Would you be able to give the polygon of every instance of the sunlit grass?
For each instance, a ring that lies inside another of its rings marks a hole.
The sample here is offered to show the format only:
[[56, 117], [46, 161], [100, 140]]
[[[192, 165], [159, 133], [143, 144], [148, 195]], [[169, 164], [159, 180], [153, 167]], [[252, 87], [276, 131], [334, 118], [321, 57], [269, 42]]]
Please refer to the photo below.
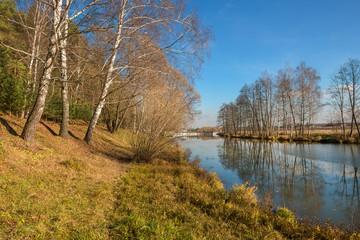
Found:
[[[126, 169], [125, 165], [113, 157], [120, 156], [120, 146], [125, 157], [126, 153], [126, 146], [119, 135], [108, 134], [100, 129], [91, 148], [81, 141], [71, 137], [66, 141], [53, 135], [46, 129], [40, 125], [35, 144], [29, 145], [19, 138], [8, 133], [3, 125], [0, 125], [0, 239], [108, 239], [109, 234], [107, 214], [113, 208], [114, 200], [113, 190], [122, 172]], [[74, 125], [69, 128], [76, 137], [81, 138], [87, 126]], [[11, 118], [6, 118], [18, 133], [21, 131], [22, 120]], [[49, 122], [45, 123], [55, 131], [58, 131], [58, 125]], [[102, 152], [105, 147], [114, 155], [104, 156]], [[111, 141], [119, 143], [111, 146]]]
[[[0, 124], [0, 239], [293, 239], [360, 239], [359, 234], [351, 236], [338, 228], [331, 226], [316, 225], [300, 222], [295, 219], [293, 213], [286, 209], [280, 209], [274, 212], [270, 204], [261, 204], [256, 195], [256, 188], [248, 185], [236, 186], [230, 191], [225, 190], [216, 175], [207, 172], [195, 163], [188, 163], [186, 154], [176, 147], [170, 147], [157, 159], [150, 163], [138, 164], [121, 161], [132, 157], [127, 141], [130, 133], [123, 130], [116, 134], [110, 134], [98, 126], [93, 145], [89, 147], [80, 140], [86, 130], [86, 125], [72, 125], [70, 129], [76, 138], [62, 139], [49, 133], [47, 129], [40, 126], [36, 144], [30, 145], [19, 138], [8, 133], [4, 127]], [[8, 118], [9, 123], [18, 133], [24, 121]], [[59, 125], [48, 122], [46, 124], [56, 132]]]
[[[308, 222], [302, 222], [296, 221], [293, 213], [285, 208], [280, 208], [274, 211], [268, 206], [261, 204], [255, 194], [256, 189], [247, 185], [238, 186], [229, 191], [225, 191], [215, 174], [209, 174], [200, 168], [185, 162], [176, 164], [165, 162], [160, 162], [156, 164], [143, 164], [133, 166], [130, 172], [122, 178], [116, 189], [116, 195], [117, 199], [114, 210], [110, 215], [111, 222], [110, 227], [110, 237], [116, 239], [349, 239], [350, 236], [334, 226], [315, 226]], [[357, 239], [355, 234], [352, 238]]]

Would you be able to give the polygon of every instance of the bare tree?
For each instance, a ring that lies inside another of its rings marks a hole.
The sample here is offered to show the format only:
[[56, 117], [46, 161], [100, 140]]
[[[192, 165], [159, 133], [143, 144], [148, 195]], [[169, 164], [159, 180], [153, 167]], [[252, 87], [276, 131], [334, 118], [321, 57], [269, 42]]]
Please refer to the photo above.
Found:
[[[65, 0], [65, 2], [62, 19], [63, 19], [63, 24], [61, 29], [59, 32], [60, 63], [61, 75], [61, 83], [62, 89], [61, 93], [62, 101], [62, 117], [59, 134], [62, 138], [67, 139], [68, 135], [69, 120], [70, 116], [69, 111], [70, 107], [69, 102], [69, 80], [68, 75], [67, 52], [69, 33], [69, 21], [74, 21], [74, 19], [81, 18], [82, 14], [86, 13], [84, 18], [89, 22], [89, 17], [86, 16], [94, 14], [94, 11], [90, 11], [101, 1], [99, 0], [94, 0], [89, 2], [85, 1], [79, 2], [81, 3], [76, 3], [75, 0]], [[75, 10], [69, 9], [73, 5], [77, 6]], [[88, 32], [87, 28], [84, 32]]]
[[295, 70], [296, 78], [296, 84], [297, 82], [296, 90], [298, 93], [298, 108], [299, 130], [299, 134], [304, 137], [305, 133], [305, 123], [307, 123], [308, 129], [308, 137], [310, 135], [310, 131], [311, 123], [315, 114], [319, 109], [321, 105], [320, 102], [321, 93], [320, 92], [320, 88], [317, 82], [321, 79], [317, 74], [316, 70], [311, 67], [306, 66], [306, 62], [302, 62]]
[[314, 68], [310, 67], [307, 67], [306, 70], [305, 74], [307, 81], [307, 86], [306, 88], [307, 92], [307, 96], [305, 104], [308, 131], [307, 136], [308, 134], [308, 138], [310, 138], [311, 130], [312, 123], [316, 114], [319, 112], [323, 105], [322, 106], [321, 99], [321, 92], [319, 84], [320, 78], [317, 74], [317, 72]]
[[134, 159], [137, 161], [150, 161], [163, 151], [173, 140], [166, 135], [169, 133], [178, 131], [186, 125], [188, 119], [194, 112], [194, 108], [198, 102], [199, 96], [192, 87], [188, 84], [186, 79], [181, 73], [174, 69], [170, 68], [167, 75], [159, 75], [155, 74], [151, 86], [144, 89], [144, 93], [140, 97], [141, 101], [137, 108], [137, 120], [134, 125], [134, 133], [131, 142], [132, 149], [134, 153]]
[[[52, 78], [52, 73], [54, 68], [54, 64], [56, 60], [60, 45], [61, 51], [61, 68], [62, 78], [66, 79], [62, 81], [63, 85], [62, 95], [64, 100], [63, 115], [64, 122], [61, 126], [60, 135], [65, 138], [67, 137], [67, 131], [69, 115], [69, 110], [67, 95], [67, 80], [66, 47], [66, 40], [68, 36], [67, 32], [68, 28], [68, 22], [78, 16], [88, 11], [89, 7], [95, 5], [99, 0], [92, 1], [89, 3], [86, 1], [75, 2], [75, 0], [66, 0], [64, 5], [64, 0], [52, 0], [50, 1], [40, 1], [44, 4], [48, 6], [51, 16], [48, 17], [52, 20], [49, 21], [51, 29], [48, 37], [50, 41], [48, 48], [48, 52], [39, 82], [38, 94], [33, 107], [29, 115], [21, 136], [26, 141], [32, 142], [34, 138], [37, 126], [41, 118], [45, 106], [45, 102], [48, 92], [49, 85]], [[71, 5], [75, 6], [72, 10], [72, 16], [68, 17]], [[37, 21], [36, 24], [41, 24], [41, 21]]]
[[60, 52], [60, 57], [61, 79], [62, 89], [61, 93], [62, 99], [62, 119], [60, 127], [60, 131], [59, 135], [66, 140], [68, 136], [69, 116], [69, 112], [68, 85], [68, 77], [67, 54], [67, 44], [69, 21], [68, 9], [70, 6], [70, 0], [65, 0], [65, 10], [63, 14], [63, 20], [64, 22], [62, 28], [59, 32], [59, 36], [60, 40], [59, 44]]
[[57, 46], [59, 34], [61, 27], [62, 21], [61, 17], [63, 0], [53, 0], [50, 5], [52, 9], [52, 19], [51, 21], [52, 25], [52, 29], [50, 37], [50, 41], [48, 49], [48, 53], [46, 59], [45, 64], [42, 75], [39, 85], [38, 94], [36, 99], [35, 104], [28, 117], [21, 136], [23, 139], [29, 142], [33, 142], [37, 126], [40, 121], [45, 106], [45, 102], [48, 91], [49, 84], [51, 79], [51, 74], [54, 66], [54, 62], [57, 54]]
[[333, 101], [333, 103], [340, 114], [340, 118], [342, 129], [344, 140], [346, 137], [345, 114], [346, 104], [346, 81], [345, 77], [339, 69], [331, 78], [331, 86], [330, 91]]
[[346, 89], [348, 93], [348, 97], [351, 115], [351, 125], [350, 134], [348, 135], [352, 136], [353, 130], [353, 126], [355, 125], [358, 134], [360, 137], [360, 131], [357, 117], [359, 109], [359, 107], [357, 103], [359, 101], [360, 97], [360, 90], [359, 92], [360, 84], [360, 61], [356, 59], [350, 59], [340, 68], [339, 73], [340, 74], [344, 77]]
[[295, 132], [295, 135], [297, 135], [297, 126], [296, 113], [297, 107], [296, 109], [298, 94], [298, 90], [297, 92], [294, 86], [295, 84], [293, 74], [294, 71], [288, 64], [284, 70], [284, 74], [283, 77], [282, 82], [284, 89], [285, 95], [289, 105], [290, 114], [291, 118], [290, 125], [290, 137], [292, 137], [293, 132], [293, 128]]
[[[119, 52], [123, 50], [130, 41], [145, 42], [151, 41], [159, 46], [154, 51], [161, 51], [169, 53], [172, 57], [177, 56], [184, 57], [177, 63], [187, 63], [182, 66], [193, 66], [189, 56], [199, 56], [199, 60], [203, 57], [202, 53], [207, 46], [207, 35], [203, 33], [200, 25], [194, 13], [189, 14], [185, 14], [184, 6], [182, 1], [171, 2], [165, 1], [136, 1], [125, 0], [121, 1], [114, 1], [113, 9], [118, 10], [114, 16], [117, 24], [111, 27], [114, 28], [114, 38], [110, 40], [113, 44], [109, 54], [109, 58], [104, 69], [107, 69], [106, 76], [100, 97], [95, 110], [84, 139], [89, 144], [90, 144], [98, 120], [107, 98], [111, 86], [115, 77], [122, 75], [129, 69], [135, 67], [136, 60], [153, 53], [151, 50], [144, 53], [135, 52], [132, 58], [128, 61], [129, 58], [124, 59]], [[175, 62], [170, 60], [170, 63], [174, 65]], [[180, 46], [186, 46], [184, 49]]]
[[275, 127], [277, 121], [277, 135], [279, 135], [281, 122], [286, 134], [288, 130], [288, 125], [290, 125], [290, 135], [292, 138], [294, 128], [296, 137], [299, 134], [304, 135], [305, 127], [307, 124], [308, 134], [310, 138], [311, 127], [313, 119], [321, 106], [320, 97], [320, 89], [318, 82], [320, 79], [315, 69], [308, 67], [305, 63], [301, 63], [295, 71], [287, 64], [285, 69], [279, 70], [275, 78], [265, 70], [262, 76], [251, 85], [245, 85], [240, 91], [240, 93], [236, 100], [237, 109], [234, 108], [232, 103], [222, 105], [218, 113], [218, 124], [223, 127], [224, 133], [236, 134], [238, 130], [243, 129], [243, 136], [246, 128], [254, 136], [263, 137], [267, 138], [273, 136]]
[[38, 74], [39, 69], [41, 68], [41, 64], [46, 56], [42, 56], [41, 52], [42, 48], [41, 45], [48, 45], [46, 37], [46, 29], [48, 26], [48, 12], [49, 8], [48, 5], [40, 1], [34, 0], [26, 0], [20, 3], [20, 8], [26, 9], [23, 11], [16, 11], [17, 14], [14, 19], [7, 19], [13, 24], [22, 32], [25, 39], [27, 39], [24, 46], [14, 46], [17, 44], [8, 45], [1, 43], [5, 46], [21, 54], [26, 63], [29, 72], [29, 76], [27, 79], [26, 88], [26, 92], [24, 96], [24, 104], [21, 113], [21, 118], [27, 117], [29, 113], [29, 109], [34, 97]]

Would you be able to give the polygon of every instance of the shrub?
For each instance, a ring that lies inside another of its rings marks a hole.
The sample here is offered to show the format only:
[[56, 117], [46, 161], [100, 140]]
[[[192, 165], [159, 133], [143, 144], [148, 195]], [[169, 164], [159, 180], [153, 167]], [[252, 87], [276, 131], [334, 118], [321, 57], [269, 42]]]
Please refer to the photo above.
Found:
[[278, 137], [278, 141], [286, 141], [290, 140], [289, 136], [287, 135], [281, 135]]
[[345, 139], [344, 142], [347, 143], [356, 143], [356, 139], [353, 137], [349, 137]]
[[232, 190], [233, 193], [235, 198], [232, 200], [236, 200], [233, 202], [237, 202], [239, 203], [244, 202], [252, 204], [256, 204], [258, 203], [258, 199], [255, 193], [257, 189], [255, 186], [249, 186], [249, 184], [247, 181], [246, 183], [240, 186], [234, 186]]
[[299, 137], [295, 137], [294, 140], [297, 141], [307, 141], [308, 139], [306, 137], [302, 136], [297, 136]]
[[321, 141], [322, 137], [319, 135], [314, 137], [314, 141], [319, 142]]
[[131, 148], [133, 154], [133, 160], [137, 162], [150, 162], [160, 155], [170, 147], [171, 143], [173, 143], [173, 139], [165, 136], [150, 132], [140, 133], [132, 135], [130, 142]]
[[276, 212], [276, 216], [277, 215], [282, 218], [288, 221], [294, 221], [295, 219], [294, 213], [289, 210], [285, 208], [278, 208]]

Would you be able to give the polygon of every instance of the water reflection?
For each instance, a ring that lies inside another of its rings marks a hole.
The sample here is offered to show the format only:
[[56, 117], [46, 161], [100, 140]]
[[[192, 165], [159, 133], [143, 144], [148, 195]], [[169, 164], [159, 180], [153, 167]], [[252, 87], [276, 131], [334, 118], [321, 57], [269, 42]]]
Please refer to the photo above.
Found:
[[360, 223], [360, 211], [359, 213], [360, 205], [360, 195], [359, 191], [358, 172], [358, 167], [352, 167], [343, 166], [343, 172], [341, 176], [337, 180], [336, 186], [333, 197], [337, 204], [343, 206], [344, 210], [345, 217], [350, 220], [351, 223]]
[[323, 197], [324, 193], [324, 177], [312, 160], [308, 161], [304, 158], [301, 158], [288, 153], [287, 151], [281, 152], [279, 144], [250, 141], [236, 141], [226, 139], [223, 144], [218, 146], [219, 157], [222, 164], [227, 168], [236, 171], [240, 179], [244, 182], [249, 181], [257, 186], [260, 194], [263, 195], [267, 192], [271, 193], [273, 199], [280, 205], [285, 205], [293, 208], [301, 215], [308, 215], [305, 213], [310, 213], [319, 214], [324, 205]]
[[[299, 217], [314, 216], [324, 220], [330, 218], [336, 223], [355, 224], [360, 225], [360, 214], [359, 210], [360, 204], [359, 182], [358, 180], [360, 160], [360, 147], [356, 145], [287, 144], [255, 141], [240, 141], [225, 139], [217, 139], [204, 142], [200, 140], [192, 140], [190, 144], [184, 143], [182, 145], [191, 149], [193, 153], [202, 159], [201, 165], [208, 170], [218, 173], [227, 187], [231, 187], [234, 183], [242, 184], [248, 181], [253, 185], [257, 185], [259, 197], [263, 197], [269, 192], [276, 205], [285, 206], [295, 211]], [[215, 151], [211, 150], [215, 147]]]

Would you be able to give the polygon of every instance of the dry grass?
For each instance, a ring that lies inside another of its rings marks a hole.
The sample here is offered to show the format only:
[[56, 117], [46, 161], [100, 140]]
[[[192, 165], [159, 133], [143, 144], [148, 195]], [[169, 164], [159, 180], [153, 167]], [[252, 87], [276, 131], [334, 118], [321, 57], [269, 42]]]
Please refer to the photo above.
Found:
[[312, 239], [360, 239], [360, 234], [350, 235], [338, 228], [331, 226], [317, 226], [296, 221], [290, 211], [283, 209], [274, 214], [269, 207], [260, 205], [254, 192], [256, 188], [247, 186], [234, 187], [232, 191], [226, 191], [215, 174], [210, 174], [195, 164], [186, 162], [186, 154], [176, 147], [169, 147], [163, 155], [150, 164], [137, 164], [126, 162], [130, 155], [127, 139], [129, 134], [125, 131], [112, 135], [99, 125], [91, 148], [81, 140], [86, 130], [86, 124], [74, 124], [69, 127], [72, 135], [67, 141], [55, 136], [59, 129], [58, 124], [47, 122], [39, 126], [35, 144], [29, 145], [18, 136], [25, 122], [0, 113], [0, 239]]
[[334, 226], [328, 225], [315, 225], [309, 222], [300, 222], [295, 220], [294, 213], [284, 208], [273, 211], [271, 205], [260, 205], [255, 193], [256, 188], [245, 185], [235, 187], [230, 191], [226, 191], [215, 174], [210, 174], [194, 165], [180, 162], [176, 164], [160, 161], [155, 164], [144, 164], [134, 165], [128, 174], [124, 175], [117, 188], [117, 202], [111, 215], [110, 234], [111, 239], [355, 239], [360, 239], [360, 235], [355, 233], [351, 235]]
[[[68, 140], [53, 136], [59, 129], [59, 125], [51, 122], [46, 122], [39, 124], [35, 143], [31, 145], [25, 142], [18, 136], [25, 122], [2, 114], [0, 128], [0, 238], [55, 238], [60, 239], [64, 238], [71, 239], [76, 237], [81, 238], [108, 238], [106, 216], [108, 211], [112, 209], [114, 201], [113, 189], [121, 176], [128, 168], [128, 164], [119, 160], [127, 158], [129, 153], [122, 135], [110, 135], [100, 127], [96, 131], [93, 146], [89, 147], [81, 140], [85, 133], [87, 126], [75, 125], [70, 126], [71, 135]], [[104, 154], [108, 152], [112, 154]]]
[[[256, 139], [267, 140], [272, 141], [291, 142], [295, 141], [296, 142], [303, 142], [334, 143], [341, 143], [360, 144], [360, 138], [357, 133], [355, 128], [353, 131], [352, 137], [346, 136], [348, 137], [344, 138], [341, 129], [338, 127], [318, 127], [311, 129], [311, 133], [309, 138], [307, 134], [307, 129], [304, 133], [304, 136], [296, 136], [294, 132], [292, 138], [290, 135], [290, 131], [285, 132], [284, 130], [279, 130], [279, 136], [277, 135], [277, 131], [273, 131], [274, 136], [264, 136], [252, 135], [246, 134], [247, 135], [234, 134], [236, 135], [230, 134], [221, 134], [221, 136], [229, 137], [233, 138]], [[350, 127], [347, 127], [346, 132], [348, 136], [350, 132]]]
[[[33, 154], [46, 154], [46, 165], [41, 164], [37, 167], [44, 167], [48, 170], [58, 171], [62, 166], [58, 164], [68, 158], [76, 159], [80, 157], [87, 167], [83, 173], [93, 177], [106, 178], [113, 178], [119, 176], [125, 166], [123, 162], [118, 160], [128, 159], [130, 155], [129, 147], [127, 145], [124, 135], [120, 132], [116, 134], [110, 134], [101, 126], [97, 127], [92, 145], [88, 146], [82, 139], [86, 131], [86, 125], [70, 125], [69, 129], [70, 133], [68, 140], [65, 140], [59, 137], [53, 135], [59, 132], [59, 124], [51, 122], [43, 122], [39, 124], [34, 144], [29, 144], [25, 142], [17, 136], [9, 134], [4, 126], [0, 124], [0, 142], [3, 142], [5, 150], [10, 155], [14, 156], [13, 161], [17, 162], [15, 158], [27, 158], [27, 156], [15, 156], [19, 153], [18, 149], [23, 149]], [[22, 128], [25, 123], [25, 120], [16, 119], [2, 114], [0, 118], [4, 119], [14, 130], [20, 136]]]

